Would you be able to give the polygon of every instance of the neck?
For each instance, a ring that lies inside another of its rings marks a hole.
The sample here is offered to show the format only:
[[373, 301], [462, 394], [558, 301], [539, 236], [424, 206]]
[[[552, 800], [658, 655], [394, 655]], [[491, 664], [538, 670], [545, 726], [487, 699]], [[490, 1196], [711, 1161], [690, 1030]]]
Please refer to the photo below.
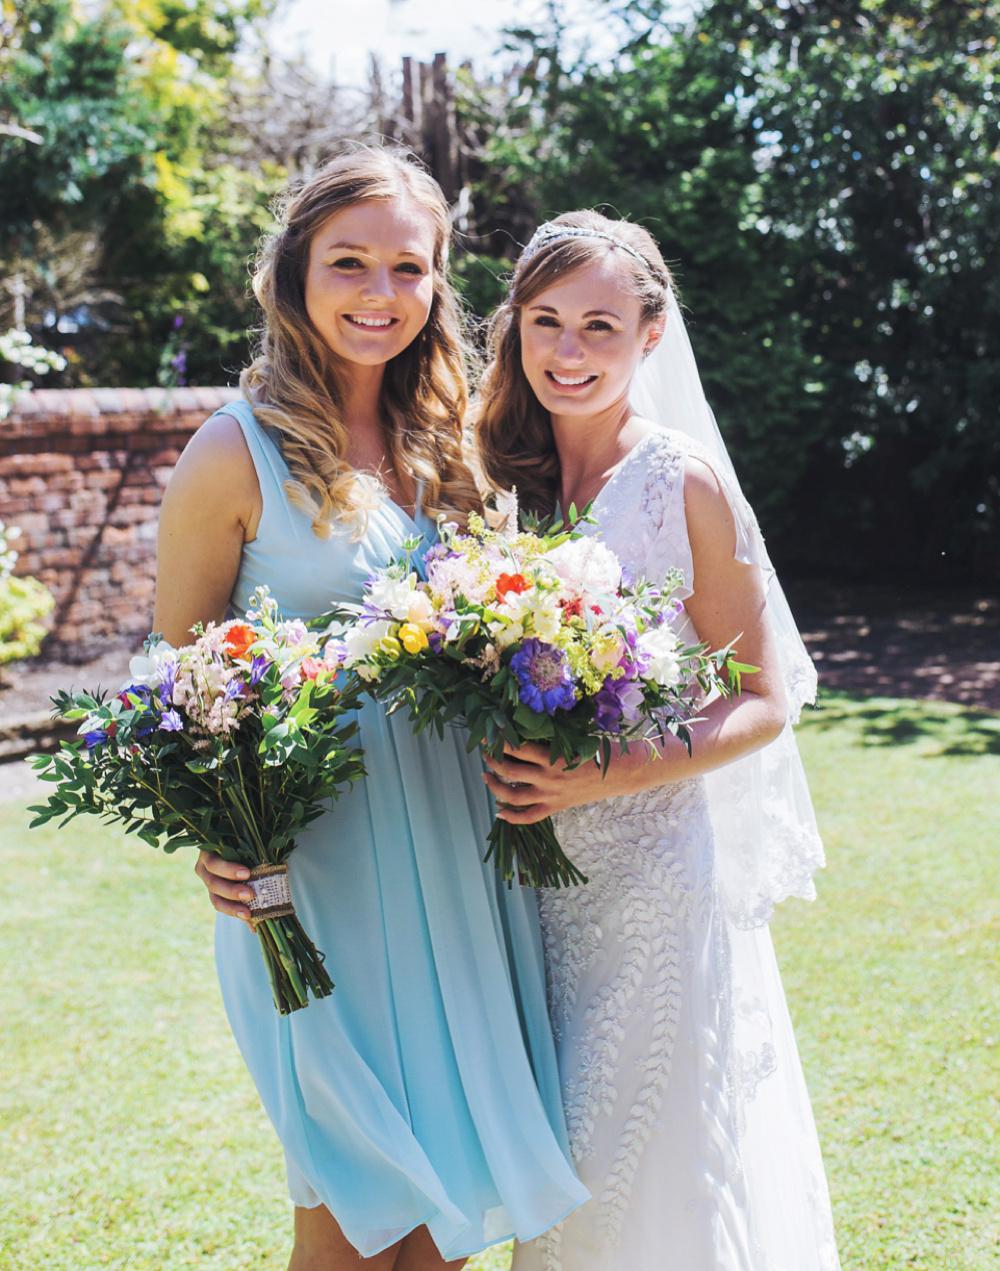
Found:
[[560, 463], [560, 506], [567, 511], [572, 504], [581, 510], [597, 496], [616, 465], [620, 463], [647, 430], [625, 397], [594, 416], [551, 416], [552, 429]]
[[381, 427], [380, 399], [385, 369], [384, 365], [353, 367], [344, 386], [343, 423], [349, 434], [349, 440], [363, 436], [380, 435]]

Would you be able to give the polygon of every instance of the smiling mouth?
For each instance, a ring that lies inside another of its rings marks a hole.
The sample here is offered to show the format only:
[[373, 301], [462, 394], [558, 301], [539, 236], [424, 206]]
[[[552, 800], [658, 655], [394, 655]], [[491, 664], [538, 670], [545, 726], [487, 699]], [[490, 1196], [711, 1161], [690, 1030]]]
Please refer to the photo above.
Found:
[[550, 371], [545, 372], [548, 379], [560, 387], [579, 387], [583, 385], [591, 383], [597, 379], [597, 375], [585, 375], [573, 376], [559, 375]]
[[389, 315], [379, 316], [355, 315], [347, 314], [344, 319], [351, 325], [367, 330], [384, 330], [396, 324], [399, 320]]

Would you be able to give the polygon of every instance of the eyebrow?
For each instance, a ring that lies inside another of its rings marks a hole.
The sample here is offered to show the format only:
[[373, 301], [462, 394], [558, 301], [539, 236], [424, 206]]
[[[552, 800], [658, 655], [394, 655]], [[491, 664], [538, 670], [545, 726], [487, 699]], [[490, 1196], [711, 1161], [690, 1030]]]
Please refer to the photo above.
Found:
[[[608, 310], [595, 310], [588, 311], [583, 314], [583, 318], [587, 318], [599, 316], [606, 316], [614, 318], [619, 321], [623, 320], [619, 314], [614, 311]], [[529, 307], [529, 312], [539, 311], [552, 314], [558, 317], [558, 311], [553, 307], [542, 305], [535, 305]]]
[[[345, 242], [335, 242], [324, 247], [324, 252], [343, 250], [355, 251], [361, 254], [371, 255], [367, 245]], [[397, 253], [401, 256], [422, 257], [426, 254], [416, 250], [405, 249]]]

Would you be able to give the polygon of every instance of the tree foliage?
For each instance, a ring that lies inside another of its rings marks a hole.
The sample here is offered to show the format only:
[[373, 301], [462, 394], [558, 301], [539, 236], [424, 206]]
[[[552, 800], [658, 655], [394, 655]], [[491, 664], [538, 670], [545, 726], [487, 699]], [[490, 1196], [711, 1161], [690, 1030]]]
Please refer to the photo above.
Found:
[[706, 386], [763, 522], [789, 557], [850, 567], [859, 556], [870, 564], [874, 541], [884, 565], [979, 567], [995, 560], [1000, 501], [999, 364], [996, 351], [1000, 286], [986, 264], [998, 250], [996, 107], [1000, 5], [944, 0], [779, 0], [711, 0], [681, 22], [658, 0], [592, 0], [590, 10], [619, 28], [613, 57], [575, 40], [570, 6], [552, 0], [547, 27], [510, 33], [518, 61], [506, 76], [469, 93], [466, 105], [483, 146], [480, 221], [516, 224], [509, 238], [524, 242], [529, 222], [575, 206], [602, 205], [647, 224], [676, 268]]

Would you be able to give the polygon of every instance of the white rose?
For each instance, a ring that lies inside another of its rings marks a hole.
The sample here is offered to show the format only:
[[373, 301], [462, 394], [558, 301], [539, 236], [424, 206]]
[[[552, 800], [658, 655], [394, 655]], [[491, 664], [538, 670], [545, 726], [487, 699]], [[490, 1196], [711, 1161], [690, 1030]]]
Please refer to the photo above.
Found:
[[650, 660], [650, 665], [642, 678], [666, 686], [676, 685], [680, 678], [681, 668], [678, 653], [680, 646], [677, 636], [671, 628], [665, 625], [646, 632], [639, 636], [638, 643], [639, 648]]
[[621, 566], [615, 555], [599, 540], [585, 536], [565, 542], [544, 555], [544, 561], [567, 583], [577, 592], [615, 593], [621, 584]]

